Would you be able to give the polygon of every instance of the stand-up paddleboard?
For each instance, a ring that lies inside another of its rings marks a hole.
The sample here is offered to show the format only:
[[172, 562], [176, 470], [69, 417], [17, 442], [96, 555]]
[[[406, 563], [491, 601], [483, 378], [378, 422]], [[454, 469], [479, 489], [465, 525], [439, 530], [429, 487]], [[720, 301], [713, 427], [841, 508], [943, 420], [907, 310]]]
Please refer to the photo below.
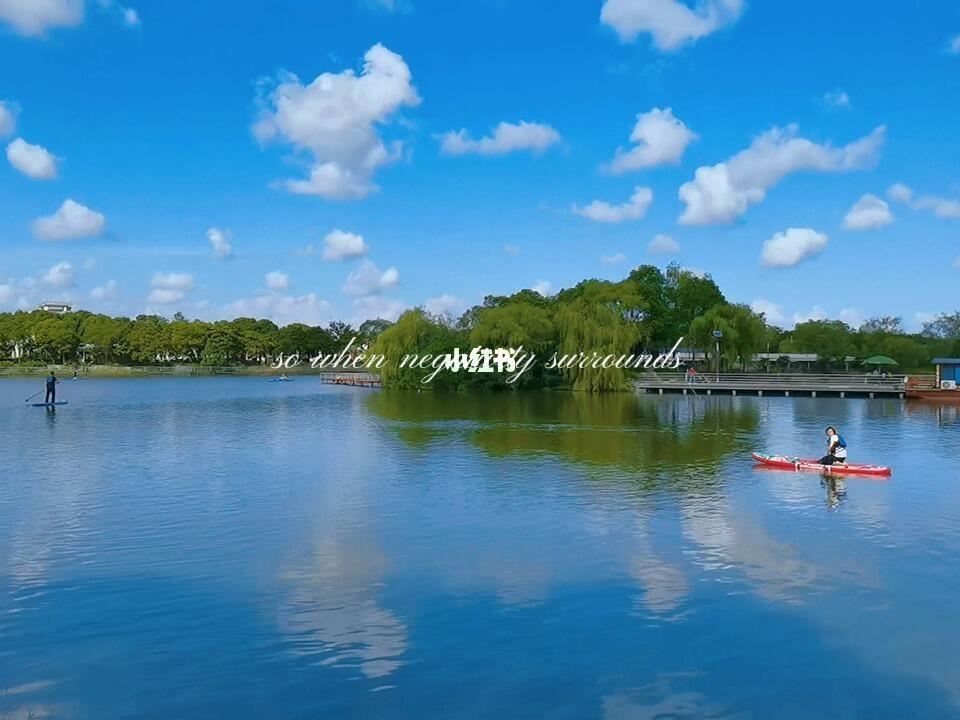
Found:
[[761, 453], [753, 452], [752, 457], [764, 467], [783, 470], [816, 472], [834, 474], [863, 475], [887, 477], [892, 474], [891, 468], [883, 466], [851, 463], [839, 463], [831, 465], [825, 465], [814, 459], [804, 459], [792, 457], [769, 455]]
[[32, 406], [35, 407], [48, 407], [59, 406], [68, 404], [68, 401], [59, 401], [51, 403], [33, 403]]

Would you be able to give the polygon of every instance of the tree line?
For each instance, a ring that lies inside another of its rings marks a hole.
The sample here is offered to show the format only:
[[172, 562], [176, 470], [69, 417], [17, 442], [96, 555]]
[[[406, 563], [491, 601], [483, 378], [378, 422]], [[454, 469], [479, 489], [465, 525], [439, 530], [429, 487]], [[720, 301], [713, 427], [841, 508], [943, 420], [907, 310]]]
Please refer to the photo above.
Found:
[[[927, 369], [932, 356], [960, 354], [960, 312], [946, 313], [925, 324], [920, 333], [907, 333], [900, 317], [871, 318], [855, 329], [837, 320], [811, 320], [787, 331], [769, 324], [764, 316], [745, 305], [729, 303], [710, 275], [701, 276], [671, 264], [664, 270], [644, 264], [619, 281], [586, 280], [549, 298], [527, 289], [508, 296], [490, 296], [458, 317], [432, 315], [420, 307], [405, 312], [395, 323], [371, 319], [355, 327], [338, 321], [322, 327], [294, 323], [280, 328], [270, 320], [247, 318], [211, 322], [143, 314], [131, 319], [78, 311], [63, 316], [41, 311], [0, 313], [0, 361], [7, 363], [80, 363], [134, 365], [180, 364], [225, 365], [271, 364], [279, 355], [309, 357], [341, 351], [351, 338], [389, 359], [381, 371], [385, 385], [417, 387], [422, 372], [400, 366], [400, 358], [409, 353], [439, 354], [476, 347], [523, 347], [543, 358], [583, 351], [616, 355], [664, 350], [684, 336], [683, 348], [701, 350], [706, 366], [716, 366], [714, 330], [722, 331], [719, 364], [724, 370], [745, 369], [757, 353], [815, 353], [820, 369], [844, 366], [848, 357], [861, 358], [879, 354], [895, 358], [901, 370]], [[541, 361], [522, 379], [523, 386], [566, 387], [591, 391], [616, 389], [625, 385], [628, 372], [617, 368], [546, 368]], [[433, 385], [451, 387], [498, 385], [503, 381], [495, 375], [442, 372]]]

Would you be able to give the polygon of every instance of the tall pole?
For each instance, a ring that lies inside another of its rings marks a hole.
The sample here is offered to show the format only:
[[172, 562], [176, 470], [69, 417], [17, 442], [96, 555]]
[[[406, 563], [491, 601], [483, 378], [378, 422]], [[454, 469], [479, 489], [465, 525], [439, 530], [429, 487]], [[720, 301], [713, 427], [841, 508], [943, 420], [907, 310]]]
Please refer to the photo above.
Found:
[[716, 381], [719, 382], [720, 355], [720, 342], [717, 338], [716, 345]]

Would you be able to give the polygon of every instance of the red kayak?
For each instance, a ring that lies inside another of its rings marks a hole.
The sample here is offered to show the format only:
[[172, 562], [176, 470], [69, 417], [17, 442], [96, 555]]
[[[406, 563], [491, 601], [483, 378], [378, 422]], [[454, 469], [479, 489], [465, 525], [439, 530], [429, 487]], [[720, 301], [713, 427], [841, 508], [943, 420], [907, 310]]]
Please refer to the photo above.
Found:
[[825, 465], [814, 459], [804, 459], [792, 457], [768, 455], [761, 453], [753, 452], [752, 457], [763, 466], [775, 469], [798, 471], [809, 471], [833, 474], [864, 475], [875, 476], [890, 476], [892, 472], [889, 467], [874, 465], [847, 463], [841, 463], [830, 465]]

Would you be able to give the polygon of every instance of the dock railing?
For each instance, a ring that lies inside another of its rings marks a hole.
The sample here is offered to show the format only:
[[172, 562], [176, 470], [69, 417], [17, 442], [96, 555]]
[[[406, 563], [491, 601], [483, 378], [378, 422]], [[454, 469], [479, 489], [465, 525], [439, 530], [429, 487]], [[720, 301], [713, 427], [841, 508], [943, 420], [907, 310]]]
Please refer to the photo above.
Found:
[[637, 376], [636, 380], [639, 385], [689, 387], [693, 388], [713, 386], [755, 388], [806, 388], [827, 390], [882, 389], [890, 391], [904, 389], [907, 384], [907, 375], [887, 375], [840, 373], [704, 373], [689, 377], [683, 372], [659, 371], [648, 371]]

